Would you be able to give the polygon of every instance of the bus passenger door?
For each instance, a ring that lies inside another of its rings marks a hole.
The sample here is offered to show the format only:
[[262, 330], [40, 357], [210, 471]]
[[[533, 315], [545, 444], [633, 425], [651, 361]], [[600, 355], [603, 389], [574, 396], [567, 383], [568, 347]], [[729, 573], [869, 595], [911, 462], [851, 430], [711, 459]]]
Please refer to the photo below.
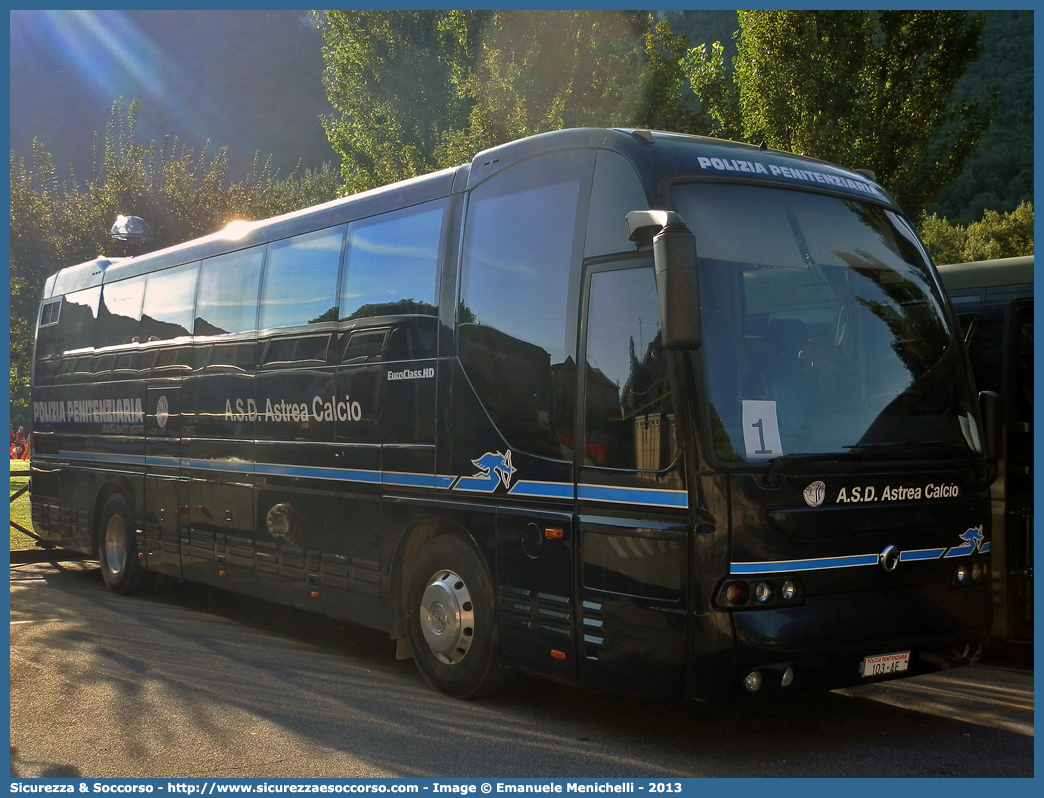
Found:
[[582, 684], [615, 691], [667, 697], [682, 697], [684, 685], [686, 618], [687, 495], [678, 463], [670, 380], [659, 330], [657, 297], [652, 264], [644, 258], [590, 267], [584, 313], [583, 429], [579, 431], [582, 444], [577, 491], [579, 522], [580, 675]]
[[145, 417], [145, 500], [144, 525], [147, 565], [150, 570], [180, 578], [182, 574], [179, 540], [183, 525], [187, 523], [188, 499], [187, 482], [181, 471], [181, 417], [180, 386], [168, 384], [148, 387]]

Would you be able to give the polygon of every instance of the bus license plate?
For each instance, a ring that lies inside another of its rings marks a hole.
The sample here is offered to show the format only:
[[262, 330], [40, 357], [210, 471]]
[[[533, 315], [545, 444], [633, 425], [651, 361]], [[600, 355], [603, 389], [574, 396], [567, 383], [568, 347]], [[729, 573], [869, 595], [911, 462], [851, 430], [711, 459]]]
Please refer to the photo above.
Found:
[[907, 671], [909, 663], [910, 651], [867, 657], [862, 660], [861, 673], [862, 677], [870, 677]]

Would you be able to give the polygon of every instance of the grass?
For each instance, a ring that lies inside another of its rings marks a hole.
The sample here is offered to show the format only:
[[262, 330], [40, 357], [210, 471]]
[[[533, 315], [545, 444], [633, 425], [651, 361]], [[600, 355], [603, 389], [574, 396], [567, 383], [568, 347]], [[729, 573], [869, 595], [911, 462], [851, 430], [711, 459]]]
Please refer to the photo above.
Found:
[[[27, 491], [10, 505], [11, 520], [32, 531], [30, 498]], [[29, 479], [29, 461], [10, 460], [11, 495], [26, 485]], [[27, 550], [37, 548], [34, 540], [11, 527], [10, 532], [11, 550]]]

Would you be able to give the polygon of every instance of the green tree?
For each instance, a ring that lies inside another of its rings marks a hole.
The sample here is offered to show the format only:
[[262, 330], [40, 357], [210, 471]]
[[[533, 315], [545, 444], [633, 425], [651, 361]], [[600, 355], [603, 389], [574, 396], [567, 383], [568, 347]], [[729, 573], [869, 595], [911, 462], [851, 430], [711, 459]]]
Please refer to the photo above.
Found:
[[342, 157], [342, 173], [347, 189], [357, 191], [470, 160], [477, 151], [517, 138], [567, 127], [592, 126], [634, 126], [697, 132], [701, 116], [689, 106], [680, 59], [687, 48], [687, 38], [673, 35], [667, 22], [655, 23], [649, 14], [594, 11], [398, 12], [376, 11], [327, 12], [320, 20], [324, 32], [327, 91], [335, 113], [323, 120], [332, 146]]
[[741, 11], [734, 71], [727, 72], [722, 45], [695, 48], [685, 57], [684, 68], [718, 134], [851, 166], [871, 168], [911, 216], [917, 219], [942, 188], [960, 172], [989, 125], [994, 104], [952, 99], [955, 85], [980, 52], [979, 40], [984, 24], [983, 16], [954, 11], [888, 11], [876, 13], [856, 11]]
[[354, 193], [437, 169], [434, 151], [446, 132], [464, 127], [470, 105], [463, 88], [470, 72], [474, 34], [479, 15], [458, 11], [330, 11], [317, 15], [325, 43], [323, 51], [327, 92], [334, 113], [322, 119], [331, 147], [342, 156], [341, 173], [346, 192]]
[[966, 226], [950, 224], [946, 219], [933, 214], [922, 217], [918, 232], [936, 264], [957, 263], [1034, 254], [1033, 203], [1023, 202], [1014, 211], [1002, 214], [992, 210], [985, 211], [982, 219]]
[[649, 14], [594, 11], [566, 11], [534, 12], [503, 11], [494, 13], [481, 28], [476, 61], [464, 90], [473, 103], [466, 128], [446, 134], [438, 154], [442, 166], [469, 160], [477, 151], [515, 139], [562, 128], [631, 126], [697, 132], [700, 116], [686, 105], [680, 60], [687, 47], [687, 38], [674, 35], [666, 21], [655, 24]]
[[227, 152], [222, 148], [211, 157], [206, 146], [199, 154], [173, 140], [141, 146], [135, 140], [138, 103], [115, 102], [103, 137], [95, 136], [95, 166], [92, 174], [82, 186], [75, 178], [61, 182], [43, 142], [35, 139], [29, 164], [11, 154], [10, 171], [11, 395], [28, 384], [37, 309], [45, 278], [59, 269], [100, 255], [119, 256], [130, 254], [127, 244], [109, 239], [109, 229], [118, 214], [137, 215], [147, 219], [154, 233], [149, 250], [170, 246], [218, 230], [234, 219], [260, 219], [338, 197], [341, 188], [334, 169], [329, 165], [280, 178], [268, 161], [241, 183], [227, 183]]
[[1033, 148], [1034, 46], [1032, 10], [998, 11], [990, 13], [982, 38], [983, 56], [971, 66], [956, 88], [956, 92], [985, 102], [995, 92], [1001, 99], [993, 126], [985, 133], [980, 144], [960, 175], [940, 192], [929, 210], [956, 222], [968, 224], [980, 219], [987, 208], [1002, 212], [1014, 210], [1021, 202], [1033, 200]]

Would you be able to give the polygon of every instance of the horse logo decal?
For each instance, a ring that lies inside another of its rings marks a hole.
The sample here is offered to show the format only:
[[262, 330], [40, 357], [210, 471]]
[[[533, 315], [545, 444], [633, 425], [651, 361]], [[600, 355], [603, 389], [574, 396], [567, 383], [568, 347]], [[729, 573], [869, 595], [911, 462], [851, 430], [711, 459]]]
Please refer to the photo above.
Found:
[[470, 477], [461, 477], [453, 488], [457, 489], [492, 493], [502, 483], [505, 489], [510, 489], [512, 477], [516, 470], [511, 464], [511, 451], [507, 449], [504, 453], [498, 452], [488, 452], [470, 462], [478, 469], [477, 473]]
[[959, 536], [963, 543], [962, 545], [953, 547], [948, 550], [945, 555], [946, 558], [971, 555], [978, 551], [984, 553], [989, 551], [990, 545], [985, 542], [982, 526], [969, 528]]
[[973, 546], [975, 551], [977, 551], [981, 548], [984, 538], [981, 525], [978, 527], [970, 528], [960, 535], [960, 538], [965, 541], [966, 546], [967, 545]]

